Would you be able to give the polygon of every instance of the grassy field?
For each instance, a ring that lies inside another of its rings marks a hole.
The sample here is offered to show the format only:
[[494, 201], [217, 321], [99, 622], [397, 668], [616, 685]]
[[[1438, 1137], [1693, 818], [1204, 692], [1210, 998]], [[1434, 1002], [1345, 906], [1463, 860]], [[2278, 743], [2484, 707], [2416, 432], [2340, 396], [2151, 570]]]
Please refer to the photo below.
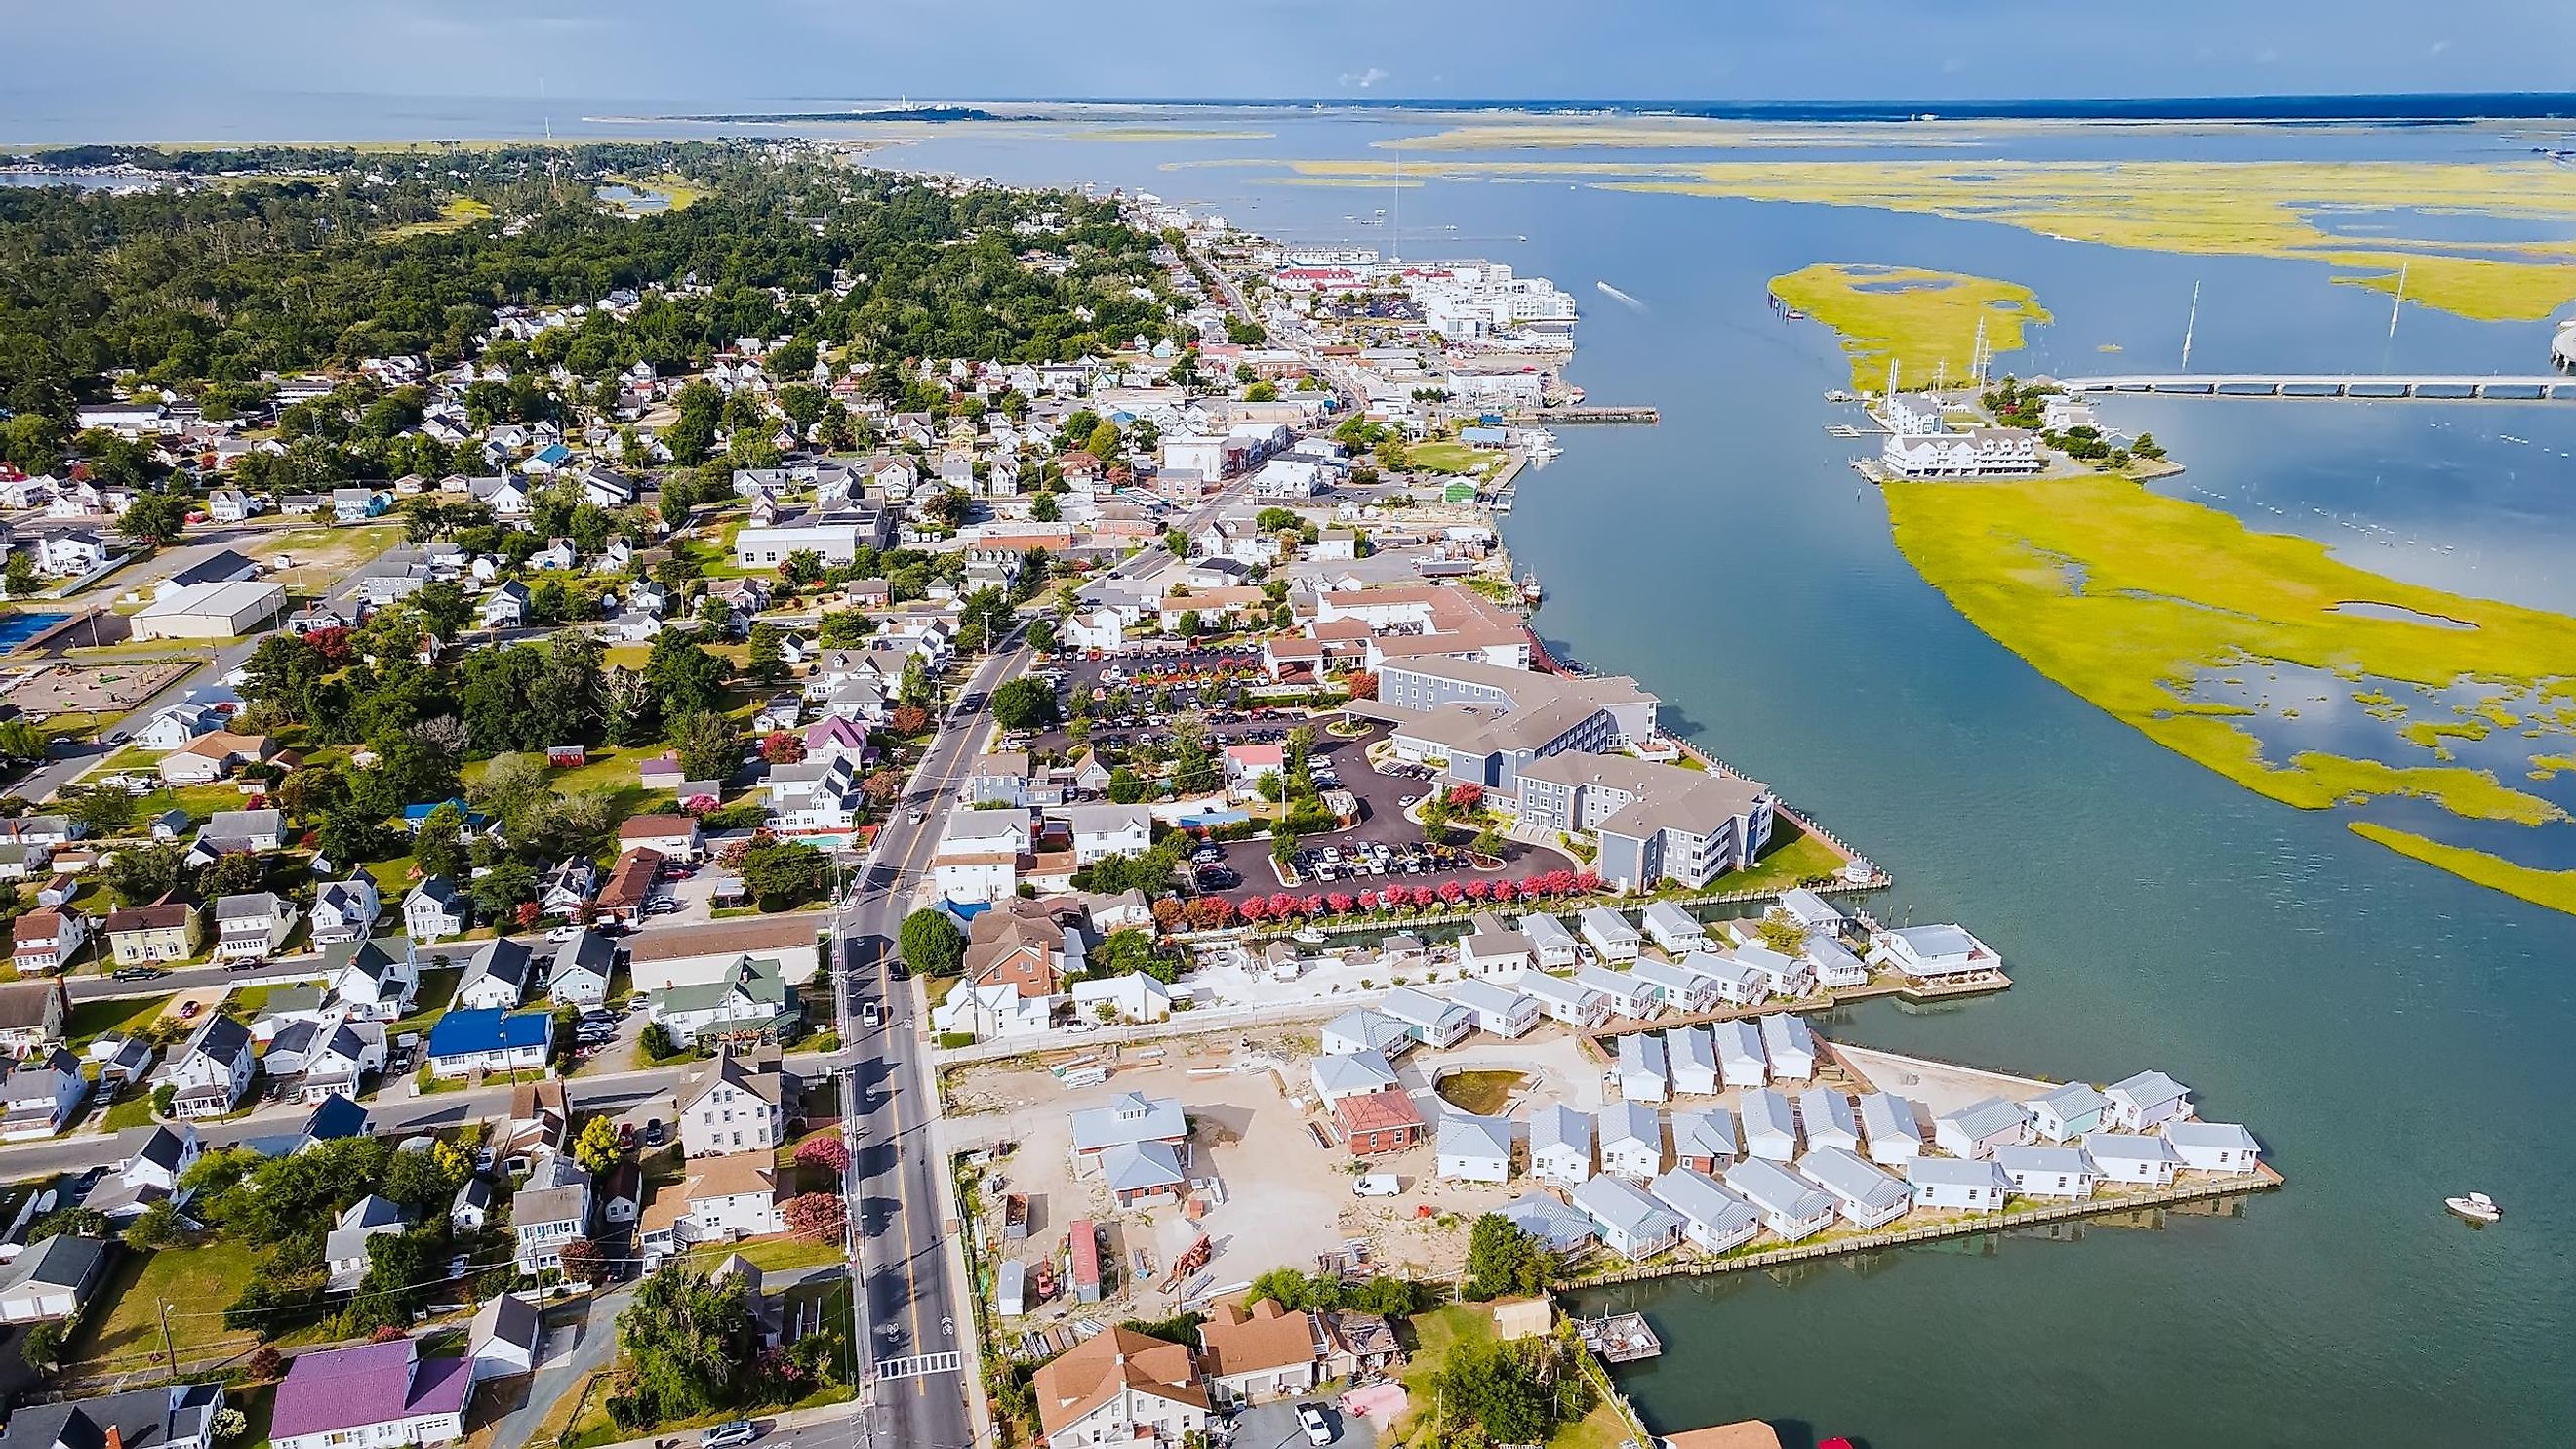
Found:
[[709, 195], [708, 189], [668, 172], [650, 178], [638, 179], [621, 175], [608, 177], [607, 184], [624, 186], [637, 191], [656, 192], [669, 198], [669, 210], [682, 210]]
[[417, 235], [453, 232], [492, 218], [493, 210], [487, 203], [473, 198], [459, 197], [450, 199], [442, 208], [442, 216], [436, 220], [415, 222], [389, 229], [383, 235], [384, 239], [396, 239]]
[[[2436, 801], [2465, 818], [2536, 822], [2558, 818], [2557, 808], [2471, 768], [2395, 767], [2312, 752], [2269, 763], [2240, 721], [2241, 708], [2189, 701], [2179, 687], [2205, 670], [2264, 660], [2441, 689], [2464, 677], [2527, 690], [2576, 674], [2576, 619], [2393, 581], [2343, 564], [2310, 539], [2252, 531], [2228, 514], [2100, 475], [2070, 479], [1962, 486], [1899, 484], [1883, 488], [1901, 551], [1972, 622], [2051, 678], [2155, 739], [2260, 793], [2301, 808], [2325, 808], [2377, 794], [2402, 793]], [[2494, 886], [2532, 873], [2459, 870], [2473, 852], [2409, 848], [2406, 853]], [[2469, 624], [2452, 629], [2338, 611], [2355, 600]], [[2549, 759], [2564, 720], [2533, 720], [2532, 758]], [[2370, 713], [2403, 740], [2405, 708], [2392, 702]]]
[[105, 1035], [135, 1032], [158, 1016], [175, 997], [169, 994], [150, 997], [94, 1000], [73, 1003], [65, 1027], [68, 1045], [76, 1051], [85, 1049], [89, 1043]]
[[273, 565], [280, 556], [291, 560], [291, 566], [276, 568], [270, 577], [292, 590], [317, 590], [341, 579], [359, 564], [373, 558], [403, 540], [408, 525], [401, 519], [387, 519], [364, 524], [265, 531], [251, 537], [241, 546], [259, 560]]
[[811, 1268], [842, 1262], [844, 1258], [841, 1244], [835, 1241], [812, 1239], [789, 1235], [781, 1235], [732, 1244], [707, 1244], [690, 1250], [687, 1257], [708, 1269], [733, 1253], [739, 1253], [764, 1273]]
[[2403, 219], [2364, 240], [2335, 235], [2322, 224], [2343, 213], [2384, 211], [2563, 223], [2576, 218], [2576, 170], [2538, 159], [2482, 163], [2173, 161], [1850, 160], [1675, 160], [1667, 161], [1303, 161], [1291, 163], [1300, 180], [1376, 188], [1401, 180], [1522, 178], [1596, 184], [1610, 189], [1881, 209], [2011, 225], [2054, 238], [2192, 255], [2245, 255], [2322, 263], [2346, 273], [2339, 280], [2392, 291], [2404, 266], [2408, 300], [2477, 320], [2539, 320], [2576, 295], [2576, 250], [2557, 242], [2483, 242], [2407, 234]]
[[1421, 443], [1406, 448], [1408, 466], [1418, 469], [1446, 474], [1481, 474], [1506, 462], [1504, 454], [1497, 450], [1445, 439]]
[[98, 1296], [113, 1307], [102, 1317], [92, 1316], [93, 1327], [78, 1334], [67, 1367], [90, 1372], [139, 1369], [162, 1350], [160, 1305], [169, 1303], [171, 1340], [183, 1359], [194, 1353], [248, 1348], [257, 1335], [223, 1328], [221, 1310], [238, 1296], [242, 1285], [260, 1270], [261, 1257], [254, 1249], [218, 1238], [199, 1246], [144, 1255], [123, 1254]]
[[1442, 1078], [1436, 1090], [1442, 1099], [1466, 1113], [1489, 1116], [1502, 1112], [1512, 1092], [1524, 1079], [1523, 1074], [1515, 1070], [1459, 1072]]
[[1846, 864], [1843, 857], [1824, 841], [1800, 832], [1785, 821], [1775, 821], [1769, 850], [1748, 869], [1715, 879], [1707, 889], [1720, 891], [1783, 890], [1814, 878], [1832, 875]]
[[1841, 334], [1856, 391], [1883, 391], [1891, 358], [1900, 366], [1899, 387], [1928, 385], [1942, 369], [1953, 379], [1968, 378], [1979, 320], [1984, 320], [1987, 341], [1997, 355], [2022, 348], [2024, 325], [2044, 324], [2053, 319], [2027, 287], [1995, 279], [1908, 267], [1820, 263], [1771, 279], [1771, 292]]

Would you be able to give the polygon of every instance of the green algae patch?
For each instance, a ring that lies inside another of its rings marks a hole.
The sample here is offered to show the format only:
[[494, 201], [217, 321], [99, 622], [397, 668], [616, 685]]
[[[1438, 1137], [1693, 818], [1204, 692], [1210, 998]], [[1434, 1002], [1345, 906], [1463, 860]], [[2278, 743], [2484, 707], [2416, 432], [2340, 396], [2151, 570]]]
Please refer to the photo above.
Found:
[[2563, 913], [2576, 914], [2576, 871], [2554, 871], [2519, 865], [2480, 851], [2445, 844], [2420, 835], [2365, 821], [2353, 821], [2347, 826], [2354, 834], [2409, 857], [2472, 882]]
[[1882, 390], [1891, 359], [1900, 366], [1900, 384], [1926, 385], [1939, 373], [1961, 381], [1971, 376], [1975, 339], [1982, 320], [1988, 344], [1997, 355], [2022, 348], [2024, 328], [2053, 320], [2030, 289], [2012, 282], [1953, 272], [1869, 264], [1819, 263], [1771, 279], [1771, 291], [1789, 306], [1803, 310], [1841, 335], [1843, 349], [1850, 358], [1855, 391]]

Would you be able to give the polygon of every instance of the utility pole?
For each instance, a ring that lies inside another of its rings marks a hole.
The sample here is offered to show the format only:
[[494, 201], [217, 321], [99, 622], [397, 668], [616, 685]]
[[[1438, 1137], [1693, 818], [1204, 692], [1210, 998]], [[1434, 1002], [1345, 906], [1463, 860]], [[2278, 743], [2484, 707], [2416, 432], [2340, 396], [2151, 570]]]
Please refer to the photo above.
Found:
[[165, 1355], [173, 1382], [177, 1377], [175, 1352], [168, 1321], [168, 1302], [164, 1299], [157, 1302], [158, 1314], [161, 1334], [164, 1342]]

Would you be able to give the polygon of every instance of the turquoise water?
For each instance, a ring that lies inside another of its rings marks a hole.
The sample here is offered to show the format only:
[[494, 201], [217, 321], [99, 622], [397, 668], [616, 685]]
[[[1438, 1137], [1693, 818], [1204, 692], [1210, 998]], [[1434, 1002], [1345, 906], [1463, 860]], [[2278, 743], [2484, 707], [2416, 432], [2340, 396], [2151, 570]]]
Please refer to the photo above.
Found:
[[[2576, 922], [2465, 884], [2350, 837], [2339, 820], [2267, 803], [2153, 744], [2042, 678], [1967, 623], [1893, 551], [1880, 499], [1854, 481], [1822, 396], [1845, 372], [1822, 330], [1774, 318], [1762, 297], [1768, 277], [1819, 260], [1918, 264], [2027, 282], [2060, 320], [2002, 364], [2025, 375], [2173, 367], [2193, 282], [2203, 284], [2193, 363], [2212, 368], [2404, 367], [2527, 372], [2546, 356], [2546, 324], [2478, 324], [2410, 308], [2388, 340], [2389, 303], [2313, 265], [2116, 251], [1979, 223], [1542, 185], [1432, 182], [1400, 198], [1405, 256], [1490, 255], [1553, 278], [1586, 306], [1573, 378], [1597, 401], [1659, 404], [1660, 428], [1559, 429], [1566, 455], [1521, 481], [1505, 537], [1550, 589], [1539, 623], [1550, 645], [1657, 690], [1675, 727], [1816, 813], [1895, 873], [1882, 914], [1965, 921], [2008, 958], [2014, 991], [1932, 1012], [1875, 1004], [1825, 1025], [1857, 1043], [2097, 1083], [2156, 1066], [2194, 1086], [2210, 1115], [2251, 1123], [2290, 1182], [2229, 1216], [2166, 1216], [2159, 1230], [2103, 1227], [1842, 1260], [1794, 1277], [1691, 1280], [1617, 1296], [1650, 1315], [1671, 1349], [1622, 1381], [1660, 1431], [1749, 1416], [1888, 1449], [1918, 1446], [2576, 1442], [2576, 1398], [2563, 1367], [2576, 1283], [2567, 1248], [2576, 1165], [2538, 1120], [2574, 1092]], [[2576, 447], [2576, 409], [2124, 399], [2103, 405], [2112, 426], [2155, 431], [2190, 467], [2167, 488], [2324, 541], [2360, 565], [2476, 593], [2575, 607], [2576, 475], [2549, 450]], [[1268, 184], [1276, 165], [1164, 167], [1166, 160], [1357, 157], [1402, 126], [1284, 123], [1276, 139], [1135, 146], [944, 139], [888, 158], [1016, 180], [1087, 178], [1207, 206], [1287, 240], [1390, 240], [1340, 219], [1396, 204], [1391, 191]], [[1993, 154], [2461, 157], [2512, 153], [2483, 132], [1996, 135]], [[2448, 1219], [2440, 1198], [2475, 1187], [2499, 1197], [2511, 1216], [2482, 1233]], [[2382, 545], [2337, 518], [2377, 522], [2418, 546]], [[1598, 297], [1600, 279], [1643, 301], [1633, 312]]]

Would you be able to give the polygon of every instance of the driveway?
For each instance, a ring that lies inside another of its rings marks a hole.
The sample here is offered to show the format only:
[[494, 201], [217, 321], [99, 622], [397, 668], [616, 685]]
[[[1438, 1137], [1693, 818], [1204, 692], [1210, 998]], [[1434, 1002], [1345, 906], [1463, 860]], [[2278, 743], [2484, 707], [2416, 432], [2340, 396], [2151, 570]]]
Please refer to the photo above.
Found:
[[529, 1380], [526, 1400], [495, 1424], [490, 1449], [520, 1449], [561, 1396], [576, 1389], [589, 1375], [607, 1366], [616, 1351], [615, 1320], [635, 1295], [630, 1284], [595, 1297], [559, 1323], [549, 1314], [540, 1346], [539, 1367]]
[[1297, 1418], [1296, 1409], [1301, 1402], [1319, 1405], [1336, 1437], [1330, 1441], [1331, 1449], [1376, 1449], [1376, 1428], [1369, 1419], [1343, 1412], [1331, 1391], [1320, 1390], [1310, 1395], [1253, 1406], [1242, 1411], [1235, 1419], [1230, 1436], [1223, 1441], [1227, 1449], [1301, 1449], [1311, 1443]]

